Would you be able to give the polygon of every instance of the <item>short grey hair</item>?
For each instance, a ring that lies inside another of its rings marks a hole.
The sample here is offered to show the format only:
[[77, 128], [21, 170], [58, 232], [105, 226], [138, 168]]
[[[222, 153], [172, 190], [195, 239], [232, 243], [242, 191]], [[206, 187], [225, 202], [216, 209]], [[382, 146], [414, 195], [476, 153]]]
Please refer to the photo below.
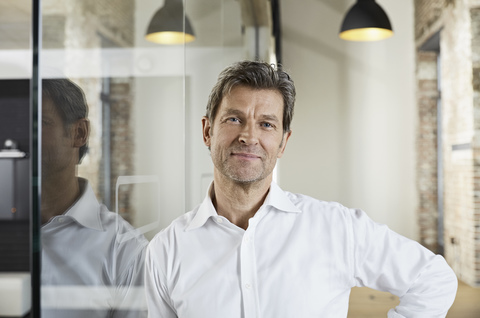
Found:
[[291, 123], [293, 116], [296, 93], [294, 83], [290, 76], [279, 66], [276, 68], [272, 65], [265, 62], [253, 61], [240, 61], [226, 68], [220, 73], [217, 81], [210, 94], [206, 109], [206, 116], [212, 124], [217, 114], [219, 106], [223, 98], [236, 86], [246, 86], [255, 89], [267, 89], [276, 90], [281, 93], [283, 100], [283, 129], [284, 133], [289, 132]]

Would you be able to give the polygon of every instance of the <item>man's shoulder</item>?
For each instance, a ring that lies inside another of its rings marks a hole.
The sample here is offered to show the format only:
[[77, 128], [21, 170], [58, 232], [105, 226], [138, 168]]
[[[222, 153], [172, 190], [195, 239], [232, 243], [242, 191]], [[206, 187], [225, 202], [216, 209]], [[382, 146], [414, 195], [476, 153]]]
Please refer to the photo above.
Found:
[[173, 220], [170, 224], [155, 235], [150, 244], [152, 245], [165, 244], [165, 242], [168, 242], [185, 232], [186, 229], [192, 220], [196, 213], [198, 208], [194, 209], [194, 210], [187, 212]]
[[297, 213], [297, 219], [300, 220], [306, 224], [318, 224], [318, 222], [325, 224], [331, 224], [332, 222], [336, 224], [351, 224], [352, 219], [358, 218], [358, 214], [363, 212], [358, 209], [350, 208], [336, 201], [321, 200], [305, 194], [283, 191], [288, 200], [302, 213]]
[[287, 191], [284, 191], [285, 194], [292, 203], [296, 206], [303, 211], [307, 211], [311, 210], [316, 211], [333, 211], [344, 212], [350, 209], [340, 203], [335, 201], [330, 201], [318, 199], [314, 197], [305, 194], [299, 193], [295, 193]]

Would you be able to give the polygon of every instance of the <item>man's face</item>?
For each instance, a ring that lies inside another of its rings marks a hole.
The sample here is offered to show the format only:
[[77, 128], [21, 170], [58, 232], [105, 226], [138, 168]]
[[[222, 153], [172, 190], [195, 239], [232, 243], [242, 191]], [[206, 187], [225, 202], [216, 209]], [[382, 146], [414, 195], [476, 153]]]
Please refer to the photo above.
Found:
[[290, 132], [283, 134], [283, 97], [277, 90], [258, 90], [243, 86], [235, 86], [228, 95], [223, 98], [212, 125], [206, 117], [203, 118], [203, 134], [205, 144], [210, 147], [212, 160], [215, 166], [215, 170], [230, 180], [237, 183], [251, 183], [268, 178], [270, 182], [277, 158], [282, 157]]
[[66, 129], [61, 117], [53, 103], [49, 98], [44, 98], [42, 101], [42, 176], [46, 177], [51, 175], [60, 173], [73, 166], [75, 166], [78, 160], [78, 153], [74, 147], [73, 129]]

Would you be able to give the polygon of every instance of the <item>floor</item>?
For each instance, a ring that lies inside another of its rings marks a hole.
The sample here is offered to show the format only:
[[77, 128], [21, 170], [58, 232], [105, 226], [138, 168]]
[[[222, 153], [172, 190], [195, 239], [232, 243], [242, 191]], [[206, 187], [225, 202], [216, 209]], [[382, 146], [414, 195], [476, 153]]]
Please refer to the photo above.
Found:
[[[397, 297], [385, 292], [380, 292], [365, 287], [363, 288], [353, 288], [350, 298], [349, 311], [348, 318], [374, 318], [378, 317], [385, 318], [389, 309], [395, 307], [399, 302], [398, 297]], [[480, 288], [474, 288], [469, 286], [462, 282], [459, 282], [459, 286], [454, 304], [449, 311], [446, 318], [480, 318]]]

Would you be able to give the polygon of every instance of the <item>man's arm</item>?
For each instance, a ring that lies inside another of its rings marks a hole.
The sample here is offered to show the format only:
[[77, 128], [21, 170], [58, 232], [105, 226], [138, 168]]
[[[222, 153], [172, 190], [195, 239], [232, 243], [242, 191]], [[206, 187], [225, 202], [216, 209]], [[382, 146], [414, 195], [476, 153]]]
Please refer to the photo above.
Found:
[[111, 317], [116, 318], [143, 318], [147, 317], [147, 312], [145, 296], [144, 277], [145, 252], [148, 241], [142, 236], [137, 239], [135, 238], [130, 240], [125, 244], [119, 248], [118, 253], [124, 256], [116, 258], [116, 272], [118, 275], [113, 283], [114, 304], [111, 313]]
[[117, 288], [116, 293], [129, 294], [126, 296], [122, 296], [124, 301], [119, 303], [117, 298], [115, 307], [110, 310], [110, 315], [107, 317], [118, 318], [147, 318], [147, 312], [144, 294], [144, 286], [131, 286], [129, 287], [123, 287]]
[[374, 222], [362, 211], [357, 210], [352, 213], [354, 271], [355, 279], [357, 286], [365, 286], [397, 295], [400, 299], [400, 304], [395, 309], [389, 310], [388, 318], [400, 318], [405, 317], [414, 318], [445, 317], [455, 298], [458, 282], [456, 276], [442, 256], [436, 255], [416, 242], [406, 238], [392, 231], [385, 225], [381, 225]]
[[145, 286], [147, 303], [148, 313], [148, 317], [177, 318], [177, 315], [172, 307], [166, 285], [167, 284], [165, 275], [159, 266], [155, 258], [154, 245], [150, 244], [147, 249], [145, 264]]

